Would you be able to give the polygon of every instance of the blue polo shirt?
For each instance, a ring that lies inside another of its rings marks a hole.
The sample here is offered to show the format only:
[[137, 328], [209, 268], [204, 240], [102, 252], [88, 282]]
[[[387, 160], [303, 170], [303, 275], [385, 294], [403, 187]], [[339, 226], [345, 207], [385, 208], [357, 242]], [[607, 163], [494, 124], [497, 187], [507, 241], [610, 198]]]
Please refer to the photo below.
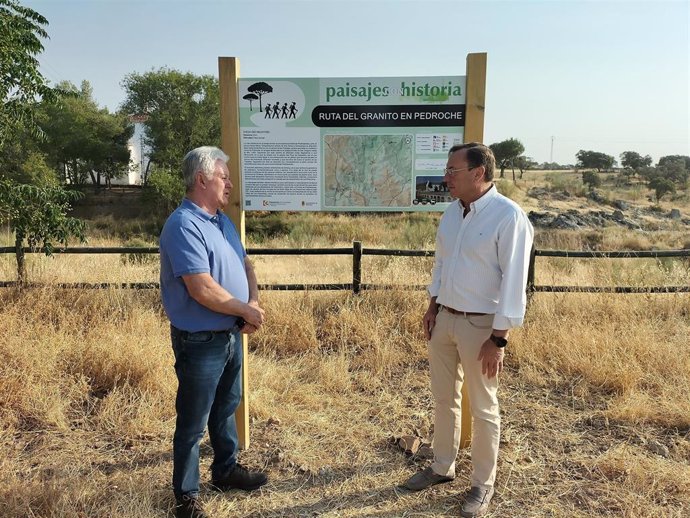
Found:
[[244, 302], [248, 302], [249, 290], [244, 263], [246, 254], [234, 226], [228, 217], [220, 211], [213, 217], [186, 197], [177, 209], [170, 215], [165, 224], [160, 237], [160, 283], [163, 306], [171, 324], [179, 329], [190, 332], [205, 331], [217, 331], [229, 329], [235, 325], [237, 317], [212, 311], [191, 298], [181, 277], [190, 274], [207, 273], [234, 297]]

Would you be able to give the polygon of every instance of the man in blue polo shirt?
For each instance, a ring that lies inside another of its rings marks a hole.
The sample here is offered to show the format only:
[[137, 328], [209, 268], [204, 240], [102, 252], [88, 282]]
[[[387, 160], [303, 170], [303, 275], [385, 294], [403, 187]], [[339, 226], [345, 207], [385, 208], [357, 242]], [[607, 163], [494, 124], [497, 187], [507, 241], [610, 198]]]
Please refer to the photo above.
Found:
[[234, 414], [241, 396], [242, 347], [240, 333], [252, 334], [264, 323], [264, 310], [259, 306], [256, 275], [232, 223], [222, 210], [227, 204], [232, 185], [226, 163], [229, 158], [220, 149], [206, 146], [194, 149], [185, 156], [183, 163], [183, 176], [186, 187], [186, 197], [166, 221], [160, 237], [161, 274], [160, 279], [162, 302], [171, 324], [171, 336], [178, 386], [176, 401], [177, 420], [173, 443], [173, 488], [177, 503], [175, 510], [177, 518], [207, 518], [199, 501], [199, 446], [207, 425], [214, 456], [211, 468], [212, 486], [221, 491], [232, 489], [255, 490], [267, 482], [266, 474], [259, 472], [251, 472], [237, 463], [238, 436]]

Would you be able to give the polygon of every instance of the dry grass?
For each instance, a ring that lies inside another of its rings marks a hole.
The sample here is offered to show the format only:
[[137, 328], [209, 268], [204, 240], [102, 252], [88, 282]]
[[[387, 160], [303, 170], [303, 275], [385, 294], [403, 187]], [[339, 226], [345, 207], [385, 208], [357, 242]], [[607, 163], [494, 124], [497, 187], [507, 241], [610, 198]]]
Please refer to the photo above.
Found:
[[[503, 382], [504, 433], [494, 516], [683, 516], [690, 512], [690, 401], [690, 354], [685, 346], [690, 326], [688, 295], [617, 295], [537, 294], [533, 300], [526, 325], [515, 333]], [[457, 481], [421, 494], [409, 494], [395, 487], [426, 461], [407, 457], [390, 444], [389, 437], [413, 432], [428, 439], [432, 433], [432, 404], [429, 390], [425, 347], [418, 322], [426, 301], [422, 292], [390, 291], [352, 294], [309, 292], [262, 294], [269, 318], [265, 330], [250, 341], [252, 446], [244, 455], [245, 462], [268, 469], [272, 482], [256, 495], [216, 495], [204, 488], [203, 496], [214, 516], [416, 516], [455, 516], [470, 468], [468, 452], [460, 452]], [[81, 292], [49, 290], [3, 291], [0, 324], [6, 335], [0, 350], [0, 499], [5, 503], [5, 517], [107, 517], [119, 514], [135, 518], [168, 516], [173, 501], [169, 488], [175, 383], [165, 321], [154, 293], [119, 290]], [[380, 267], [382, 277], [415, 284], [429, 275], [416, 264], [405, 270], [398, 259]], [[598, 270], [581, 267], [576, 277], [588, 282]], [[657, 442], [669, 448], [667, 458], [654, 453]], [[202, 469], [208, 468], [209, 452], [206, 446]], [[542, 275], [550, 276], [548, 263]]]
[[[690, 515], [690, 354], [690, 297], [686, 295], [535, 294], [524, 326], [512, 335], [502, 387], [503, 433], [493, 517], [684, 517]], [[419, 494], [402, 491], [396, 486], [428, 461], [406, 456], [389, 442], [391, 437], [414, 433], [428, 440], [432, 435], [433, 404], [428, 385], [428, 367], [420, 320], [427, 302], [423, 291], [386, 290], [353, 295], [341, 292], [263, 292], [261, 300], [267, 311], [267, 326], [250, 340], [250, 399], [252, 444], [242, 461], [268, 470], [271, 482], [257, 494], [214, 494], [204, 485], [201, 494], [212, 517], [455, 517], [469, 477], [469, 452], [460, 451], [456, 481]], [[169, 517], [173, 503], [170, 482], [175, 383], [167, 324], [155, 291], [102, 290], [82, 291], [49, 289], [0, 290], [0, 498], [4, 516], [54, 518]], [[250, 247], [349, 246], [354, 238], [371, 247], [432, 248], [436, 218], [412, 216], [297, 215], [289, 234], [264, 238]], [[585, 260], [538, 258], [537, 284], [624, 285], [690, 285], [690, 267], [681, 260]], [[114, 257], [73, 255], [50, 258], [31, 256], [30, 279], [51, 282], [156, 281], [157, 263], [133, 263]], [[539, 233], [538, 247], [566, 249], [638, 249], [687, 247], [687, 231], [672, 228], [657, 232], [631, 233], [609, 228], [601, 231]], [[258, 256], [255, 261], [261, 282], [350, 282], [350, 258]], [[427, 284], [432, 264], [430, 258], [363, 257], [364, 283]], [[13, 257], [0, 257], [0, 277], [14, 278]], [[203, 444], [202, 479], [207, 481], [211, 450]], [[92, 246], [123, 244], [103, 238], [90, 241]], [[514, 195], [524, 196], [524, 184]]]

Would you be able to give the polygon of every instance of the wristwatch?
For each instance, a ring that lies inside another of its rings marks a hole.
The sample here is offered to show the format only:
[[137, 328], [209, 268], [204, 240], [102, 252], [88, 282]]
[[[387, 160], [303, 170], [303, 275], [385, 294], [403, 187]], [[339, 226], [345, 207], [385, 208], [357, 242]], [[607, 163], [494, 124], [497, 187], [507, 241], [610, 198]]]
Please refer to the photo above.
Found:
[[490, 339], [497, 347], [502, 348], [506, 347], [508, 343], [508, 341], [506, 338], [502, 337], [495, 336], [494, 334], [490, 334]]

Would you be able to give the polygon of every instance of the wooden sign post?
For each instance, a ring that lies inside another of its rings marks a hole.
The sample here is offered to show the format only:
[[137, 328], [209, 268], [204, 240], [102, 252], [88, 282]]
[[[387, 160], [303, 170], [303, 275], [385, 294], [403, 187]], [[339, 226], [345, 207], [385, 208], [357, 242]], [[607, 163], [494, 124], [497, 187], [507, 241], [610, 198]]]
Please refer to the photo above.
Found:
[[[487, 57], [486, 53], [467, 54], [466, 69], [466, 104], [464, 134], [464, 142], [478, 142], [483, 143], [484, 125], [486, 73]], [[460, 448], [470, 447], [472, 434], [472, 419], [466, 387], [463, 383], [462, 391]]]
[[[229, 205], [225, 208], [225, 212], [235, 225], [243, 246], [246, 246], [245, 231], [245, 216], [241, 201], [242, 186], [241, 179], [241, 166], [239, 128], [238, 82], [240, 71], [239, 59], [231, 57], [219, 57], [219, 75], [221, 122], [221, 148], [229, 157], [228, 167], [233, 188], [231, 192]], [[235, 415], [236, 419], [239, 444], [241, 448], [246, 449], [250, 446], [248, 397], [249, 393], [248, 376], [248, 342], [247, 335], [242, 334], [243, 363], [242, 368], [242, 398]]]

